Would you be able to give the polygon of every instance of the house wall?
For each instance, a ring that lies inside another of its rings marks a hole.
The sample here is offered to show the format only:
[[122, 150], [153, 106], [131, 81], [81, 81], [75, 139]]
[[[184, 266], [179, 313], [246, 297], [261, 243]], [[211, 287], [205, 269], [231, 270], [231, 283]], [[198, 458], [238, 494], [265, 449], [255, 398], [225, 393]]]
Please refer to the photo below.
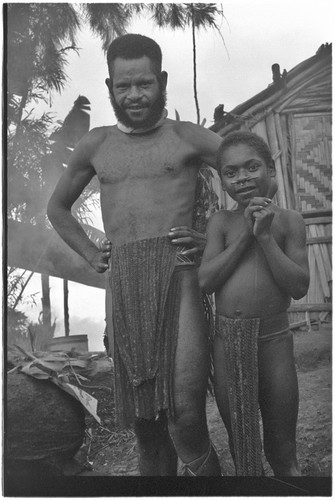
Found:
[[326, 114], [312, 113], [310, 114], [296, 114], [292, 115], [292, 131], [293, 141], [292, 164], [294, 170], [295, 208], [300, 211], [304, 212], [314, 210], [327, 209], [331, 209], [331, 179], [332, 175], [331, 154], [332, 143], [331, 126], [331, 117], [330, 113]]

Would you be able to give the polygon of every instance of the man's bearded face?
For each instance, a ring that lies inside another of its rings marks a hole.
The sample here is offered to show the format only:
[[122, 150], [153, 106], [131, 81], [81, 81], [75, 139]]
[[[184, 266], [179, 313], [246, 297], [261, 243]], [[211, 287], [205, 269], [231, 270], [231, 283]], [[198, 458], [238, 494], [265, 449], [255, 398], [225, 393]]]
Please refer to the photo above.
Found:
[[153, 126], [160, 118], [166, 104], [166, 97], [165, 86], [162, 82], [161, 78], [153, 71], [152, 64], [149, 58], [145, 56], [139, 59], [127, 60], [120, 58], [116, 58], [114, 62], [111, 83], [108, 85], [111, 103], [118, 121], [128, 127], [135, 128], [144, 128]]
[[129, 117], [127, 113], [122, 106], [117, 103], [113, 94], [110, 90], [109, 92], [110, 100], [116, 117], [118, 121], [127, 127], [134, 128], [149, 128], [154, 125], [161, 117], [164, 109], [166, 105], [166, 91], [160, 91], [160, 92], [155, 102], [151, 106], [149, 115], [142, 121], [134, 121]]

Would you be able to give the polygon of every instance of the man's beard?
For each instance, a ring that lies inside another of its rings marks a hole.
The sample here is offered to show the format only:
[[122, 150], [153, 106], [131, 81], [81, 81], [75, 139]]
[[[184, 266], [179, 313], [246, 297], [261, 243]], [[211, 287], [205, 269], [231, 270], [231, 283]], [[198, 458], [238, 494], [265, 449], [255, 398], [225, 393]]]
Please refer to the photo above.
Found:
[[155, 125], [156, 123], [161, 117], [166, 104], [166, 91], [160, 91], [159, 96], [153, 104], [151, 108], [149, 116], [144, 120], [140, 122], [135, 121], [131, 120], [123, 109], [116, 101], [112, 92], [109, 92], [110, 100], [115, 114], [118, 121], [127, 127], [134, 128], [134, 129], [141, 128], [149, 128]]

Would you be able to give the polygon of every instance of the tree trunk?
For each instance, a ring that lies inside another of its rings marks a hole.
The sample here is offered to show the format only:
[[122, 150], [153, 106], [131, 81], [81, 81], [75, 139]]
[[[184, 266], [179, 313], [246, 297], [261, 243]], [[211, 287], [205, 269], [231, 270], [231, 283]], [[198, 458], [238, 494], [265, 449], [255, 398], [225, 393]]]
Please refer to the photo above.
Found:
[[44, 326], [51, 327], [51, 311], [50, 296], [49, 275], [43, 274], [41, 275], [42, 289], [42, 322]]
[[70, 335], [69, 318], [69, 314], [68, 297], [69, 293], [68, 288], [68, 282], [67, 280], [63, 280], [63, 288], [64, 308], [64, 324], [65, 336], [69, 336]]
[[193, 53], [193, 78], [194, 96], [196, 108], [197, 116], [197, 124], [200, 124], [200, 112], [198, 99], [197, 90], [197, 78], [196, 57], [196, 48], [195, 29], [195, 25], [193, 9], [193, 4], [191, 4], [192, 14], [192, 31]]

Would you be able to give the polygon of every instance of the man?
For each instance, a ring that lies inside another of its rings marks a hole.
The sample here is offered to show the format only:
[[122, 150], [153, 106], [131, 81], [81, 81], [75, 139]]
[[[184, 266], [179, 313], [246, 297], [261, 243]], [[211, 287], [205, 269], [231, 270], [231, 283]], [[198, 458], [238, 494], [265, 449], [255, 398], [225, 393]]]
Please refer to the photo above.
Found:
[[[139, 451], [140, 475], [177, 475], [177, 454], [184, 463], [186, 475], [221, 475], [218, 459], [209, 439], [205, 410], [207, 381], [209, 370], [209, 350], [206, 326], [196, 271], [188, 246], [189, 236], [184, 241], [185, 229], [191, 227], [197, 173], [203, 161], [214, 167], [220, 137], [204, 128], [187, 122], [178, 122], [167, 118], [165, 109], [167, 73], [161, 70], [161, 51], [156, 42], [144, 36], [128, 34], [113, 41], [107, 55], [109, 74], [106, 83], [118, 122], [116, 126], [94, 128], [81, 141], [73, 152], [68, 168], [57, 185], [48, 207], [49, 219], [63, 239], [98, 272], [106, 271], [111, 256], [111, 291], [113, 307], [115, 386], [117, 421], [126, 427], [134, 422]], [[99, 178], [101, 190], [101, 206], [105, 233], [111, 244], [99, 249], [90, 240], [71, 214], [72, 205], [95, 174]]]

